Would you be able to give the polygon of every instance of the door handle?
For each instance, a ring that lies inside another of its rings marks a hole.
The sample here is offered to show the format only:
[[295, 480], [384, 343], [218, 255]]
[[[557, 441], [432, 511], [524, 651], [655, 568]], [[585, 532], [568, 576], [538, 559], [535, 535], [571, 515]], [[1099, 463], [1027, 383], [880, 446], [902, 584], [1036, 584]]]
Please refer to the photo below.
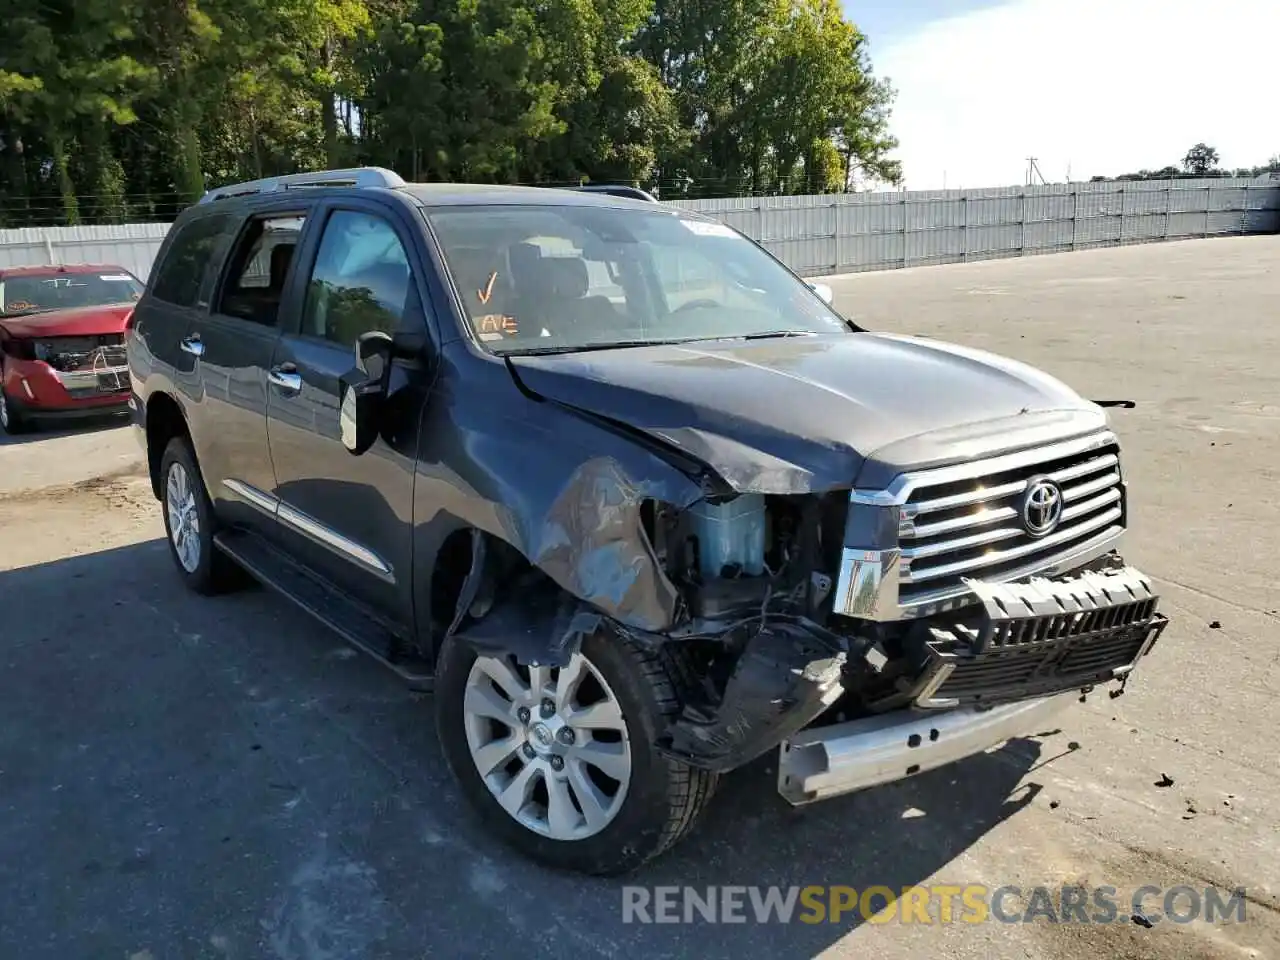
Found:
[[302, 378], [293, 363], [285, 363], [272, 368], [268, 374], [269, 382], [281, 393], [287, 395], [294, 395], [300, 392], [302, 387]]
[[205, 348], [198, 333], [180, 340], [180, 346], [183, 351], [196, 357], [202, 357], [205, 351]]

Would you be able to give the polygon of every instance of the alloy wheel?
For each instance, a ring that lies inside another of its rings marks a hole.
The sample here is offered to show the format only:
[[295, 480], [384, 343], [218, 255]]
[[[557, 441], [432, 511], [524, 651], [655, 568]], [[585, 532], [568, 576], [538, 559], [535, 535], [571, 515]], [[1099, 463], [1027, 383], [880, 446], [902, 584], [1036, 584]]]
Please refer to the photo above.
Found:
[[623, 805], [632, 774], [632, 759], [627, 728], [617, 697], [597, 669], [579, 652], [562, 668], [517, 665], [512, 658], [478, 657], [469, 671], [464, 698], [465, 728], [470, 755], [487, 788], [509, 815], [531, 831], [557, 841], [580, 840], [595, 835], [615, 819]]
[[171, 541], [179, 563], [187, 573], [194, 573], [199, 566], [201, 557], [200, 522], [196, 502], [195, 491], [188, 473], [183, 465], [175, 462], [170, 466], [166, 487], [166, 506], [168, 514]]

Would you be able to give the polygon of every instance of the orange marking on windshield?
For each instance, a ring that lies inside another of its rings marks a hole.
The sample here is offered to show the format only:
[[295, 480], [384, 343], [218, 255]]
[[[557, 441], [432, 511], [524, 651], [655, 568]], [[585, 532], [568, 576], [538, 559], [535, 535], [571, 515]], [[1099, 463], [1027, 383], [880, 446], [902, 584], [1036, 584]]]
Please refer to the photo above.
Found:
[[488, 304], [491, 298], [493, 288], [497, 275], [497, 271], [493, 271], [490, 276], [487, 284], [484, 290], [478, 290], [477, 293], [481, 304]]
[[518, 323], [514, 317], [501, 314], [491, 314], [476, 318], [480, 334], [495, 334], [511, 336], [518, 335]]

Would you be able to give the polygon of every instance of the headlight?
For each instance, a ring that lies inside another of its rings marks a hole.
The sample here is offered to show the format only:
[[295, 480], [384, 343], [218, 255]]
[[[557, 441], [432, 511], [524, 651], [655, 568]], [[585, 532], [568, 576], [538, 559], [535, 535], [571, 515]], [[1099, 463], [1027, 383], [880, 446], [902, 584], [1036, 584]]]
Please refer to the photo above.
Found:
[[850, 496], [841, 561], [833, 603], [833, 611], [841, 615], [882, 622], [899, 620], [898, 586], [900, 557], [898, 537], [901, 509], [898, 505], [881, 503], [877, 494], [854, 490]]

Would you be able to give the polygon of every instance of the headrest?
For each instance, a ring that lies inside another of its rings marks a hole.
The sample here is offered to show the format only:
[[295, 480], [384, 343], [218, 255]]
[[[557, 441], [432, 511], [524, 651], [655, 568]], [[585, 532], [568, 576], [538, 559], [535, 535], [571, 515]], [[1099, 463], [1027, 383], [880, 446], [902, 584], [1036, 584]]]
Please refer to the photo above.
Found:
[[543, 259], [542, 267], [548, 276], [548, 282], [554, 295], [566, 299], [577, 299], [585, 296], [589, 288], [589, 277], [586, 264], [582, 259], [575, 257], [553, 257]]
[[576, 299], [585, 295], [589, 288], [589, 277], [585, 261], [575, 257], [544, 257], [537, 245], [519, 242], [510, 248], [509, 255], [514, 284], [519, 294], [549, 296], [561, 299]]
[[269, 267], [270, 285], [273, 289], [282, 289], [296, 245], [295, 243], [280, 243], [273, 247], [270, 254], [270, 263]]

